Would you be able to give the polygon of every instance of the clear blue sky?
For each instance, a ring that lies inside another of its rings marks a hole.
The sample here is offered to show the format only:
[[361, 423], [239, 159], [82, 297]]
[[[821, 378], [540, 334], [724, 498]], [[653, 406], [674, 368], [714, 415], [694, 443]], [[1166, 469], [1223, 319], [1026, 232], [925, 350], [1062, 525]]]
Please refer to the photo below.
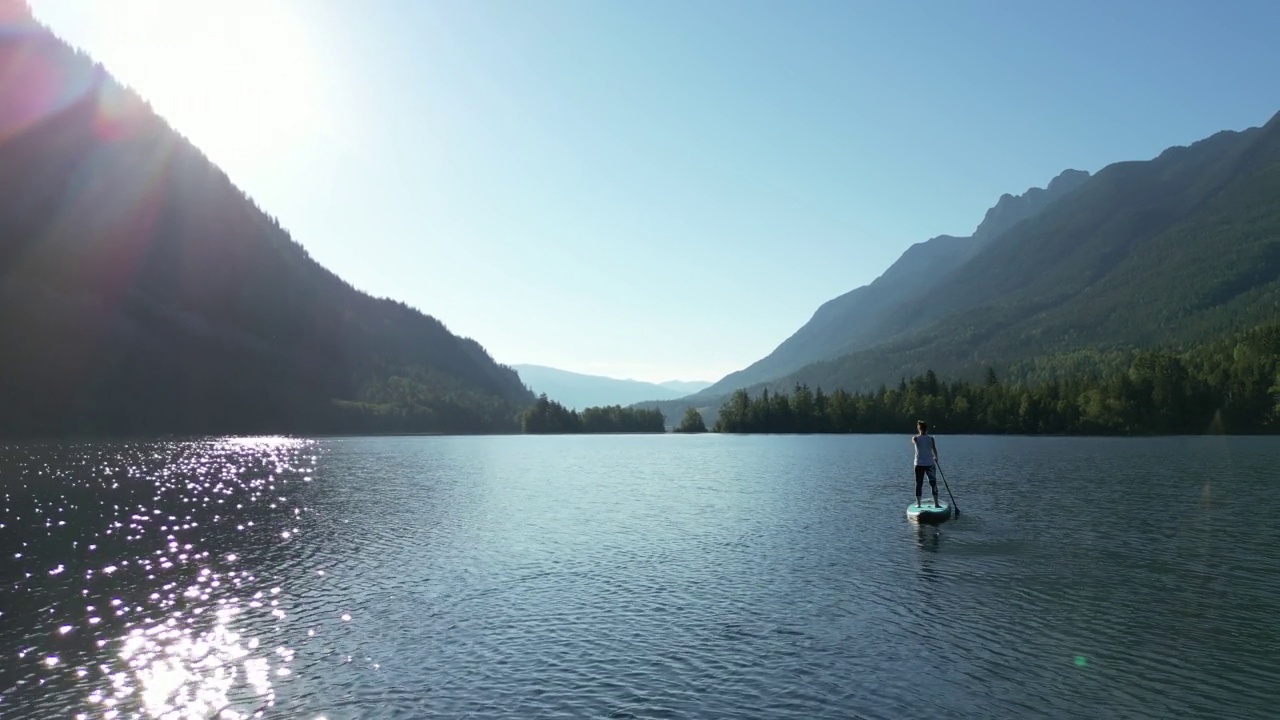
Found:
[[1095, 171], [1112, 162], [1146, 158], [1219, 131], [1259, 125], [1280, 109], [1280, 2], [933, 1], [921, 2], [506, 0], [265, 0], [218, 3], [159, 0], [31, 0], [39, 18], [148, 98], [320, 261], [364, 291], [403, 300], [480, 342], [502, 363], [528, 362], [617, 377], [714, 380], [765, 355], [807, 320], [821, 302], [873, 280], [911, 244], [939, 234], [969, 234], [998, 196], [1042, 185], [1066, 167]]

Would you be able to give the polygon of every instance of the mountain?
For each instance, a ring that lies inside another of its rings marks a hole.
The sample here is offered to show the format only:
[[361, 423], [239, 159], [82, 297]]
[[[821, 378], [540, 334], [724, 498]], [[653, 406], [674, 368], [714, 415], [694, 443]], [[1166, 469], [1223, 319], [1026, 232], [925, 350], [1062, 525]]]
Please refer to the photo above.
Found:
[[533, 364], [514, 364], [514, 368], [523, 380], [535, 393], [544, 394], [568, 408], [580, 410], [588, 407], [625, 406], [645, 401], [677, 399], [689, 393], [679, 388], [685, 384], [678, 381], [669, 381], [677, 387], [639, 381], [583, 374]]
[[780, 377], [815, 362], [831, 359], [865, 348], [913, 328], [910, 317], [898, 313], [900, 305], [912, 298], [932, 296], [942, 278], [972, 257], [995, 238], [1079, 187], [1090, 176], [1086, 171], [1066, 170], [1053, 179], [1046, 188], [1032, 188], [1019, 196], [1004, 194], [988, 212], [970, 237], [939, 236], [911, 246], [876, 280], [829, 301], [820, 306], [809, 321], [767, 356], [740, 371], [732, 373], [699, 393], [697, 398], [723, 395], [736, 389]]
[[713, 383], [704, 381], [684, 381], [672, 380], [658, 383], [659, 386], [679, 392], [682, 396], [700, 391], [710, 386]]
[[[869, 391], [933, 369], [940, 377], [978, 379], [988, 367], [1032, 367], [1050, 357], [1130, 348], [1184, 347], [1275, 321], [1280, 313], [1280, 112], [1261, 127], [1218, 133], [1186, 147], [1171, 147], [1150, 160], [1117, 162], [1075, 184], [1032, 213], [990, 235], [969, 252], [961, 252], [962, 241], [934, 239], [940, 266], [955, 265], [932, 276], [929, 292], [901, 293], [889, 305], [869, 303], [868, 320], [854, 327], [831, 325], [829, 331], [851, 351], [771, 378], [743, 375], [661, 408], [669, 415], [691, 405], [714, 415], [735, 385], [753, 390], [763, 387], [789, 390], [799, 383], [831, 390]], [[859, 296], [873, 297], [868, 285]], [[894, 275], [888, 270], [874, 285]]]
[[426, 432], [515, 431], [517, 415], [535, 400], [513, 369], [497, 364], [476, 341], [455, 336], [437, 319], [394, 301], [364, 295], [323, 267], [192, 145], [98, 65], [37, 24], [23, 1], [0, 1], [0, 329], [0, 435], [421, 431]]
[[1170, 148], [1150, 161], [1110, 164], [1070, 195], [999, 237], [949, 275], [930, 298], [914, 298], [900, 305], [900, 313], [917, 319], [915, 331], [832, 361], [810, 366], [780, 380], [780, 384], [808, 383], [864, 389], [930, 369], [947, 376], [977, 377], [985, 367], [1082, 350], [1179, 346], [1210, 340], [1276, 320], [1280, 311], [1280, 112], [1264, 125], [1241, 132], [1225, 131], [1188, 146]]

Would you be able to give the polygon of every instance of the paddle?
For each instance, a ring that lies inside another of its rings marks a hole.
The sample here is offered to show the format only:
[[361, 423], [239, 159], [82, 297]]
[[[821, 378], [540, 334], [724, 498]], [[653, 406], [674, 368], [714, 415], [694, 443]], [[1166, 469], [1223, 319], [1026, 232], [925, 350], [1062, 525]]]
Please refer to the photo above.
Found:
[[951, 500], [952, 506], [955, 510], [955, 514], [957, 518], [961, 515], [960, 510], [953, 497], [945, 479], [945, 475], [942, 471], [940, 461], [935, 460], [935, 464], [938, 466], [939, 473], [943, 480], [944, 485]]

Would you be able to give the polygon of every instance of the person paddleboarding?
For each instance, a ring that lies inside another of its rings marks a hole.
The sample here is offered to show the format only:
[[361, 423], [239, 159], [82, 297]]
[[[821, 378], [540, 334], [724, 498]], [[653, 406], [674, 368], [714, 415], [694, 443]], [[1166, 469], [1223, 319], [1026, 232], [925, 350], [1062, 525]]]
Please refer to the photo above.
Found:
[[935, 507], [940, 507], [937, 488], [935, 465], [938, 457], [936, 443], [933, 437], [927, 433], [928, 423], [922, 420], [917, 420], [917, 434], [912, 439], [914, 450], [914, 461], [916, 506], [920, 507], [923, 485], [923, 478], [927, 473], [932, 494], [933, 503]]

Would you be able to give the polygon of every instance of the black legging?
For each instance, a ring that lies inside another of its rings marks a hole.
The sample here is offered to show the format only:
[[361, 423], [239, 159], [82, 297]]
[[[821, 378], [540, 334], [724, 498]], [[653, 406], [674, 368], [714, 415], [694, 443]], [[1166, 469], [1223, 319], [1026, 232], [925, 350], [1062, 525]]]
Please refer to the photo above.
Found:
[[921, 496], [923, 485], [923, 477], [928, 474], [931, 491], [934, 498], [937, 498], [937, 491], [935, 467], [931, 466], [924, 467], [920, 466], [915, 466], [915, 478], [916, 482], [915, 489], [915, 493], [918, 498]]

